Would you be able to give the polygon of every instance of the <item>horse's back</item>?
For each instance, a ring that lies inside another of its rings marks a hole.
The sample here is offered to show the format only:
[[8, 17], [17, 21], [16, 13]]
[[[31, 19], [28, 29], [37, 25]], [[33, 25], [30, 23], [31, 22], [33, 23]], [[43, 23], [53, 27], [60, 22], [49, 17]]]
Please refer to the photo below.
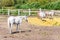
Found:
[[15, 23], [18, 23], [16, 24], [20, 23], [21, 20], [19, 16], [15, 17]]

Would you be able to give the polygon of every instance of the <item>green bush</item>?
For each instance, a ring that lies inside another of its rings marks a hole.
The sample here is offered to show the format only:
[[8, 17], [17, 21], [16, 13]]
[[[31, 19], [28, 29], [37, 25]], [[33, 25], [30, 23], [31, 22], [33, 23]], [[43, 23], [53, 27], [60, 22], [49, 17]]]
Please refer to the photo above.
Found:
[[22, 12], [21, 10], [20, 15], [21, 16], [28, 16], [29, 14], [29, 12]]
[[37, 9], [40, 8], [40, 3], [36, 2], [34, 2], [30, 4], [31, 3], [29, 3], [21, 5], [18, 4], [14, 6], [17, 8], [24, 9], [29, 9], [29, 8], [33, 9]]
[[15, 16], [18, 15], [18, 11], [17, 10], [15, 11], [10, 12], [10, 14]]
[[41, 6], [41, 8], [48, 9], [60, 10], [60, 1], [56, 1], [58, 2], [52, 2], [45, 5]]
[[60, 10], [60, 1], [59, 1], [55, 3], [54, 8], [56, 10]]
[[30, 8], [33, 9], [39, 9], [41, 5], [40, 4], [39, 2], [34, 2], [30, 4]]
[[29, 4], [24, 4], [22, 5], [18, 4], [14, 6], [16, 7], [14, 8], [21, 9], [26, 9], [30, 8]]
[[29, 9], [30, 7], [30, 5], [29, 4], [28, 4], [21, 5], [21, 8], [24, 9]]
[[4, 10], [0, 9], [0, 14], [4, 14], [4, 15], [8, 13], [8, 10], [4, 9], [2, 9]]
[[2, 14], [2, 9], [0, 9], [0, 14]]
[[21, 5], [20, 4], [16, 4], [15, 7], [15, 8], [19, 9]]
[[0, 8], [1, 9], [2, 9], [1, 5]]
[[4, 9], [2, 11], [3, 14], [7, 14], [8, 12], [8, 10]]

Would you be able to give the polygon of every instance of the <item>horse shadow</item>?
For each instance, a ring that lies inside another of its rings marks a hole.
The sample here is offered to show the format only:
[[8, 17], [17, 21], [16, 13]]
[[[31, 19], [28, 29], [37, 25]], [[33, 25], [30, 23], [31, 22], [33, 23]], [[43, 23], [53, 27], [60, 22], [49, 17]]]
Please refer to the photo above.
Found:
[[27, 32], [31, 32], [31, 30], [24, 30], [20, 31], [11, 32], [13, 33], [11, 34], [21, 33], [19, 32], [23, 33]]

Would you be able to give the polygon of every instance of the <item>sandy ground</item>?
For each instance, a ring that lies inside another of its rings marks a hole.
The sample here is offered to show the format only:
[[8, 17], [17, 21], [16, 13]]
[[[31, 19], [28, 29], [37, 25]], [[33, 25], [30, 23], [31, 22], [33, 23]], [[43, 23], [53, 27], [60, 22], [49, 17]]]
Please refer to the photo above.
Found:
[[0, 40], [60, 40], [60, 27], [54, 26], [50, 27], [46, 26], [37, 26], [30, 24], [26, 22], [24, 22], [20, 25], [22, 26], [19, 26], [19, 30], [20, 30], [18, 34], [15, 29], [16, 29], [16, 25], [13, 26], [13, 34], [9, 34], [9, 29], [7, 25], [7, 17], [6, 16], [2, 16], [1, 14], [0, 19]]

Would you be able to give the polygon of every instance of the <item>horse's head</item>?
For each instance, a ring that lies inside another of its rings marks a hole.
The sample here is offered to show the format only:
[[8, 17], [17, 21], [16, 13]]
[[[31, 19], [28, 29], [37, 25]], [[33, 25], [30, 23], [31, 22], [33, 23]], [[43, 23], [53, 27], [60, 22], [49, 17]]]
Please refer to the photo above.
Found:
[[25, 21], [28, 22], [28, 17], [26, 16], [24, 16]]
[[28, 17], [26, 16], [20, 16], [20, 18], [24, 19], [27, 23], [28, 21]]

